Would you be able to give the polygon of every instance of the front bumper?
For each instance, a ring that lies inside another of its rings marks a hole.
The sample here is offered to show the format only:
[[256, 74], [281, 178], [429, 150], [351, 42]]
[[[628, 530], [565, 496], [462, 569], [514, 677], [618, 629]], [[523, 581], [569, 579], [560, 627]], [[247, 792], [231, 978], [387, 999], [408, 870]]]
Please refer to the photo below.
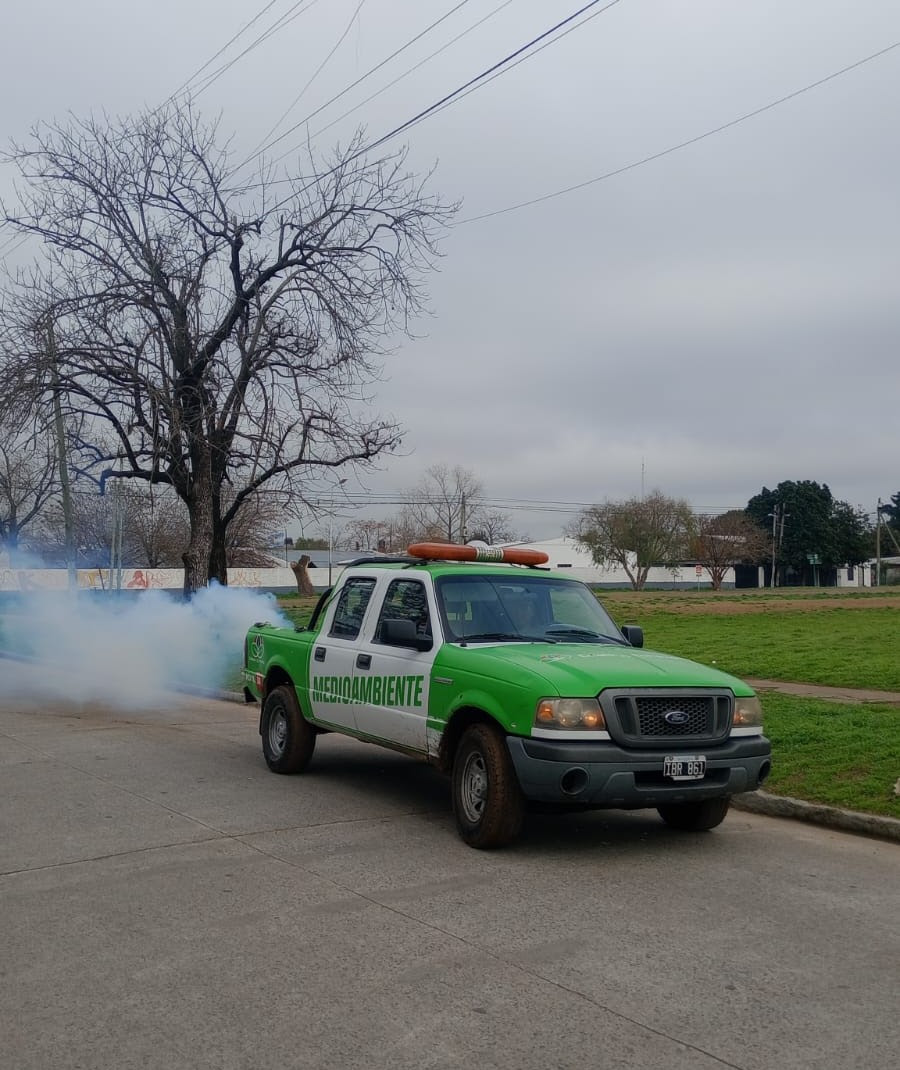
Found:
[[541, 740], [507, 736], [507, 744], [523, 794], [529, 800], [597, 808], [638, 809], [685, 801], [698, 801], [758, 789], [768, 774], [771, 760], [771, 747], [768, 739], [762, 735], [734, 738], [713, 746], [694, 745], [672, 749], [670, 753], [687, 752], [706, 755], [706, 774], [701, 781], [676, 781], [664, 779], [662, 774], [664, 754], [623, 748], [614, 743]]

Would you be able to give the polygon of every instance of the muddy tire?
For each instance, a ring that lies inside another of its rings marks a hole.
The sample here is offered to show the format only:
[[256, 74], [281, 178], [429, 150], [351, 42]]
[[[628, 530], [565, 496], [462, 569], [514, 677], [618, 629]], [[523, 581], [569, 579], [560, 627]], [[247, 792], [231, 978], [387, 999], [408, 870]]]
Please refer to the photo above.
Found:
[[294, 689], [291, 685], [282, 685], [273, 689], [267, 696], [263, 705], [262, 728], [262, 741], [264, 757], [271, 771], [282, 774], [300, 773], [308, 764], [314, 751], [316, 735], [314, 728], [303, 718]]
[[657, 808], [660, 816], [667, 825], [678, 830], [695, 832], [713, 829], [723, 821], [729, 809], [730, 797], [726, 796], [702, 801], [664, 805]]
[[503, 846], [514, 840], [521, 830], [524, 812], [524, 801], [503, 735], [499, 730], [485, 724], [474, 724], [463, 733], [455, 753], [452, 774], [452, 800], [459, 836], [470, 846], [481, 849], [489, 849]]

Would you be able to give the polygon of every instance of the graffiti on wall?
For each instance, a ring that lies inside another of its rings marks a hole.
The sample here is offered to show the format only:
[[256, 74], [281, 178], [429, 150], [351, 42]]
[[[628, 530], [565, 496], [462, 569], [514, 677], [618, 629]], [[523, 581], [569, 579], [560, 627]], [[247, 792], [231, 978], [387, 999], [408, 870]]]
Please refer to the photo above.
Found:
[[[117, 589], [119, 581], [122, 589], [133, 590], [157, 589], [162, 590], [179, 590], [183, 589], [184, 573], [179, 569], [122, 569], [120, 575], [114, 570], [94, 568], [77, 570], [77, 587], [83, 590], [109, 591]], [[0, 591], [60, 591], [68, 588], [68, 574], [66, 569], [18, 569], [2, 567], [0, 571]], [[229, 586], [245, 588], [295, 587], [295, 577], [289, 568], [236, 568], [229, 570]]]

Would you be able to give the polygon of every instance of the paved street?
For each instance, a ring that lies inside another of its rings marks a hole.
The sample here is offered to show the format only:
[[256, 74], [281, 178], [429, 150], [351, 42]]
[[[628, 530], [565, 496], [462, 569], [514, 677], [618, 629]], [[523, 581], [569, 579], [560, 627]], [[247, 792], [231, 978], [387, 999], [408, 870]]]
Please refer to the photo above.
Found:
[[718, 831], [698, 836], [673, 833], [651, 813], [532, 817], [521, 844], [499, 853], [480, 853], [463, 846], [453, 829], [447, 782], [421, 763], [334, 737], [323, 738], [307, 775], [274, 777], [261, 760], [255, 708], [198, 698], [141, 712], [42, 705], [6, 697], [0, 703], [0, 1060], [5, 1070], [350, 1067], [707, 1070], [714, 1068], [872, 1067], [896, 1065], [900, 1048], [897, 983], [900, 972], [900, 849], [896, 845], [735, 811]]

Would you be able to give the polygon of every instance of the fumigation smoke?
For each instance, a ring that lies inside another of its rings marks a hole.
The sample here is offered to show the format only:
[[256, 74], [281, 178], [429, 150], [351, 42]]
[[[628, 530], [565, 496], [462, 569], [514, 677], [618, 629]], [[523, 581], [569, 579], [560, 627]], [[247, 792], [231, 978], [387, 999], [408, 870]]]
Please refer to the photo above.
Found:
[[116, 593], [24, 597], [3, 616], [4, 646], [26, 656], [26, 662], [0, 661], [0, 688], [5, 691], [26, 691], [32, 698], [43, 697], [79, 703], [100, 703], [130, 710], [179, 702], [179, 688], [234, 689], [241, 664], [244, 637], [249, 626], [263, 620], [290, 627], [273, 596], [250, 590], [210, 585], [185, 602], [155, 590], [120, 595]]

